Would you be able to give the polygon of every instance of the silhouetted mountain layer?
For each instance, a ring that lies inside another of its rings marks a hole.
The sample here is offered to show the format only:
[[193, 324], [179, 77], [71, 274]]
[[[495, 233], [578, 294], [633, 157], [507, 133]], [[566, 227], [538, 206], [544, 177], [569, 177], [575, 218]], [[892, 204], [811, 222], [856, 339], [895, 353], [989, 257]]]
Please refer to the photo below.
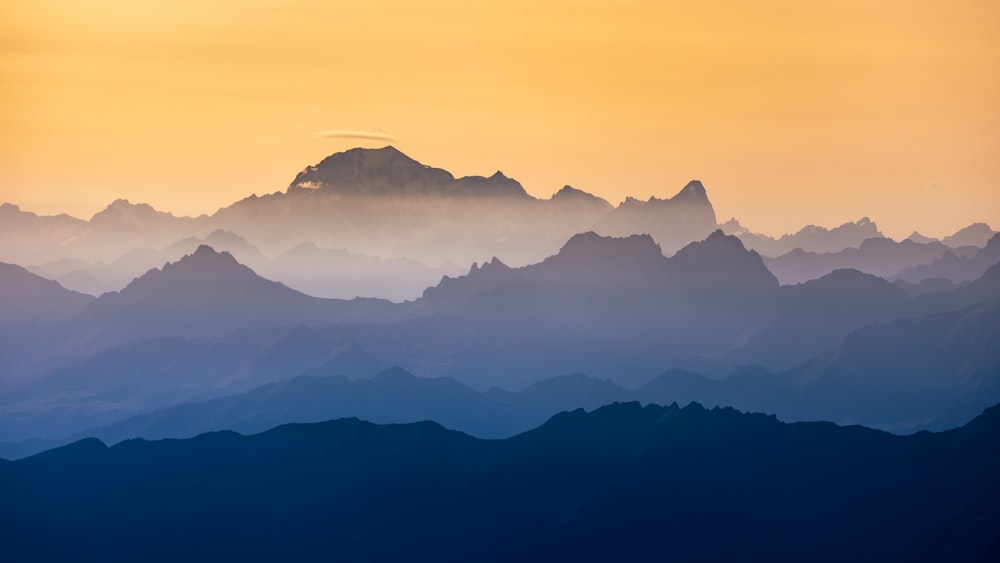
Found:
[[649, 234], [659, 243], [665, 254], [671, 255], [689, 242], [703, 239], [717, 228], [716, 217], [704, 187], [700, 181], [694, 179], [672, 198], [666, 199], [651, 198], [645, 203], [630, 197], [594, 226], [594, 230], [600, 234], [619, 237], [637, 234]]
[[984, 247], [991, 238], [998, 234], [988, 225], [984, 223], [975, 223], [958, 231], [952, 235], [943, 238], [942, 242], [949, 247], [956, 248], [967, 246]]
[[[723, 379], [710, 379], [690, 371], [672, 370], [635, 389], [626, 389], [611, 381], [579, 375], [549, 378], [516, 393], [493, 387], [483, 395], [449, 378], [417, 378], [396, 367], [370, 381], [352, 382], [342, 377], [305, 377], [262, 387], [245, 394], [175, 407], [145, 414], [87, 433], [112, 442], [128, 438], [185, 437], [212, 430], [259, 431], [284, 422], [309, 422], [352, 415], [376, 422], [409, 422], [428, 419], [480, 437], [505, 437], [526, 429], [561, 410], [596, 407], [623, 399], [657, 403], [698, 401], [707, 404], [773, 412], [787, 420], [831, 420], [838, 423], [857, 423], [905, 433], [927, 428], [941, 430], [965, 423], [981, 409], [1000, 400], [1000, 301], [959, 311], [871, 326], [850, 333], [836, 349], [777, 373], [759, 367], [738, 369]], [[141, 372], [130, 366], [128, 355], [122, 365], [99, 363], [62, 374], [63, 386], [71, 382], [79, 389], [97, 376], [94, 387], [110, 389], [118, 402], [131, 395], [147, 396], [159, 389], [161, 406], [182, 397], [176, 393], [197, 387], [198, 359], [206, 357], [200, 348], [185, 354], [169, 348], [166, 356], [156, 356], [160, 348], [135, 347], [134, 353], [147, 360]], [[338, 363], [321, 364], [329, 346], [315, 330], [302, 327], [282, 336], [248, 367], [233, 365], [228, 371], [243, 374], [229, 385], [231, 390], [312, 365], [312, 374], [358, 373], [343, 351], [334, 357]], [[774, 339], [798, 347], [798, 332], [809, 330], [809, 325], [800, 328], [792, 318]], [[879, 279], [845, 271], [844, 276], [861, 276], [854, 282], [885, 284], [883, 300], [889, 308], [896, 288]], [[16, 455], [36, 451], [47, 444], [6, 444], [0, 451]], [[105, 416], [127, 414], [107, 410], [108, 393], [94, 397]], [[70, 411], [78, 416], [87, 399], [77, 396]], [[62, 422], [63, 436], [72, 433], [72, 420]], [[46, 419], [50, 435], [57, 418], [50, 414]], [[35, 428], [30, 421], [20, 420], [21, 430]], [[108, 374], [126, 375], [124, 382], [115, 382]], [[858, 303], [876, 313], [877, 303]], [[166, 380], [179, 389], [160, 389]], [[831, 317], [832, 331], [840, 320]]]
[[73, 319], [73, 323], [91, 330], [97, 329], [131, 341], [140, 337], [203, 337], [220, 336], [237, 329], [249, 329], [300, 324], [333, 324], [373, 320], [385, 315], [392, 305], [387, 301], [358, 299], [350, 301], [314, 298], [288, 288], [282, 284], [261, 278], [226, 252], [218, 253], [203, 244], [192, 254], [156, 270], [152, 270], [138, 278], [121, 291], [102, 295]]
[[[229, 256], [204, 248], [177, 263], [149, 272], [125, 291], [95, 300], [70, 323], [48, 326], [0, 325], [0, 440], [56, 437], [171, 405], [233, 394], [302, 374], [370, 374], [395, 363], [423, 377], [447, 376], [482, 390], [492, 385], [516, 389], [561, 373], [587, 373], [634, 389], [665, 369], [684, 368], [719, 378], [742, 365], [758, 364], [774, 373], [789, 370], [836, 348], [846, 335], [867, 325], [925, 317], [1000, 299], [1000, 267], [994, 267], [980, 279], [952, 290], [913, 297], [886, 281], [854, 271], [838, 271], [805, 284], [780, 287], [756, 253], [745, 250], [738, 239], [717, 233], [666, 258], [648, 235], [613, 239], [586, 232], [569, 240], [558, 254], [529, 267], [509, 268], [497, 259], [472, 269], [467, 277], [447, 278], [415, 302], [400, 304], [371, 300], [342, 301], [314, 299], [261, 278]], [[905, 419], [872, 419], [872, 424], [920, 427], [919, 417], [907, 415]], [[953, 415], [951, 406], [937, 411], [929, 407], [922, 411], [930, 426]]]
[[938, 259], [928, 264], [912, 266], [901, 271], [891, 278], [896, 281], [900, 280], [912, 283], [918, 283], [926, 279], [944, 279], [957, 283], [974, 280], [982, 276], [988, 268], [1000, 262], [1000, 233], [990, 238], [984, 247], [971, 256], [960, 256], [950, 251], [945, 253]]
[[40, 216], [34, 213], [23, 211], [16, 205], [3, 202], [0, 206], [0, 261], [25, 265], [43, 261], [47, 261], [62, 257], [63, 245], [74, 237], [86, 227], [86, 222], [63, 214], [55, 216]]
[[840, 427], [827, 423], [786, 424], [768, 416], [690, 406], [648, 406], [631, 403], [560, 414], [537, 429], [503, 441], [483, 441], [427, 423], [379, 426], [351, 419], [308, 425], [287, 425], [248, 438], [229, 432], [207, 434], [188, 440], [128, 441], [109, 448], [93, 438], [16, 462], [0, 463], [0, 528], [5, 531], [4, 560], [274, 560], [545, 561], [670, 560], [991, 561], [999, 553], [1000, 483], [992, 469], [1000, 460], [1000, 409], [992, 408], [959, 430], [899, 437], [859, 427]]
[[830, 229], [813, 225], [807, 225], [794, 234], [786, 234], [777, 239], [752, 232], [744, 228], [734, 219], [721, 226], [725, 233], [739, 237], [746, 247], [768, 257], [777, 257], [799, 249], [806, 252], [823, 253], [836, 253], [848, 248], [858, 248], [864, 240], [883, 237], [876, 224], [866, 217], [855, 222], [846, 224]]
[[835, 253], [814, 253], [797, 249], [776, 258], [764, 258], [765, 263], [770, 271], [784, 284], [800, 283], [821, 277], [837, 269], [853, 269], [888, 279], [906, 269], [929, 264], [939, 259], [948, 252], [948, 247], [938, 242], [920, 243], [909, 240], [898, 242], [885, 238], [873, 238], [864, 240], [858, 248], [847, 248]]
[[716, 233], [668, 258], [647, 234], [615, 239], [587, 233], [572, 237], [557, 254], [535, 265], [512, 269], [496, 261], [475, 269], [467, 276], [445, 280], [413, 305], [407, 313], [420, 316], [377, 332], [357, 336], [360, 343], [378, 357], [387, 358], [422, 375], [449, 375], [479, 386], [522, 386], [557, 373], [584, 372], [633, 385], [652, 376], [648, 366], [685, 364], [697, 368], [709, 362], [703, 356], [731, 348], [745, 332], [768, 321], [780, 287], [755, 253], [744, 250], [737, 239]]
[[[660, 243], [674, 249], [705, 236], [715, 228], [714, 212], [700, 183], [692, 183], [669, 201], [652, 199], [645, 204], [612, 208], [606, 201], [567, 187], [547, 201], [530, 197], [516, 181], [498, 172], [491, 176], [455, 178], [449, 172], [421, 164], [391, 147], [379, 149], [354, 149], [333, 155], [299, 173], [286, 192], [248, 198], [221, 210], [208, 220], [214, 227], [235, 230], [268, 249], [308, 242], [378, 257], [409, 257], [428, 264], [454, 263], [465, 264], [493, 255], [517, 265], [535, 262], [554, 252], [571, 235], [605, 225], [616, 234], [652, 233]], [[632, 213], [631, 207], [642, 207], [642, 213]]]
[[[410, 259], [436, 267], [450, 263], [465, 265], [494, 255], [515, 266], [536, 262], [555, 252], [566, 239], [577, 233], [595, 229], [618, 235], [649, 233], [670, 253], [691, 241], [703, 238], [716, 228], [714, 212], [702, 184], [694, 181], [669, 200], [653, 198], [643, 203], [632, 200], [616, 209], [602, 199], [567, 186], [547, 200], [529, 196], [518, 182], [501, 174], [456, 178], [447, 171], [421, 164], [390, 146], [380, 149], [354, 149], [330, 156], [299, 173], [285, 191], [245, 198], [206, 217], [177, 217], [146, 205], [117, 200], [87, 222], [67, 217], [39, 217], [7, 204], [0, 212], [6, 223], [0, 230], [0, 260], [40, 267], [63, 258], [110, 264], [131, 251], [143, 249], [159, 252], [178, 241], [191, 238], [204, 239], [219, 229], [237, 234], [271, 258], [303, 243], [384, 259]], [[64, 279], [96, 290], [117, 289], [125, 283], [108, 286], [84, 278], [85, 268]], [[409, 288], [414, 297], [422, 288]], [[250, 255], [238, 257], [249, 264]]]
[[172, 338], [149, 338], [99, 351], [54, 368], [44, 376], [7, 384], [0, 405], [0, 440], [19, 440], [32, 436], [61, 437], [74, 434], [83, 429], [119, 421], [127, 417], [178, 404], [243, 392], [267, 383], [284, 380], [301, 374], [344, 375], [353, 378], [370, 377], [387, 368], [386, 364], [331, 328], [298, 327], [235, 331], [223, 337], [206, 339]]
[[78, 313], [94, 299], [90, 296], [68, 290], [57, 283], [36, 275], [17, 265], [0, 263], [0, 323], [5, 324], [40, 323], [50, 323], [63, 321]]

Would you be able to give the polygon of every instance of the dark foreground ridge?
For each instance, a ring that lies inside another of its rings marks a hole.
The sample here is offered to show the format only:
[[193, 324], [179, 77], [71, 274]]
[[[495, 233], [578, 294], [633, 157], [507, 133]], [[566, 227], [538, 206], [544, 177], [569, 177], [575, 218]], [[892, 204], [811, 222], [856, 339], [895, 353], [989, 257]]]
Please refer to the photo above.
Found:
[[353, 419], [280, 427], [248, 438], [232, 432], [209, 433], [189, 440], [127, 441], [110, 448], [91, 438], [16, 462], [0, 462], [0, 523], [5, 561], [103, 560], [417, 561], [864, 560], [895, 561], [994, 560], [1000, 549], [1000, 478], [1000, 407], [993, 407], [961, 429], [901, 437], [860, 427], [840, 427], [827, 423], [784, 424], [772, 417], [732, 410], [619, 403], [588, 413], [580, 410], [557, 415], [535, 430], [501, 441], [479, 440], [429, 422], [380, 426]]

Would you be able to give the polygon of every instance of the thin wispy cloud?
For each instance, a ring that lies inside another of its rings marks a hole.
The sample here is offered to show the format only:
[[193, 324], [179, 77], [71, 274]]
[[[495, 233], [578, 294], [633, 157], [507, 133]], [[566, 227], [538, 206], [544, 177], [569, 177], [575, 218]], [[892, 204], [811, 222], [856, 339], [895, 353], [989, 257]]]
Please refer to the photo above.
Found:
[[396, 141], [395, 137], [386, 133], [369, 131], [343, 130], [323, 130], [313, 133], [312, 138], [334, 138], [357, 139]]

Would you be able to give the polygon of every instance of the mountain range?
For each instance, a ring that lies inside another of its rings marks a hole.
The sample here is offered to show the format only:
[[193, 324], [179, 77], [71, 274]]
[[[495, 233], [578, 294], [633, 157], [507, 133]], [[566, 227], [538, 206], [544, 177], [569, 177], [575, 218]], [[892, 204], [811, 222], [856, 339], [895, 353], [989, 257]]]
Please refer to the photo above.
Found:
[[381, 426], [353, 419], [283, 426], [250, 437], [223, 431], [185, 440], [129, 440], [110, 448], [92, 438], [15, 462], [0, 462], [0, 527], [5, 533], [4, 552], [6, 561], [69, 560], [317, 560], [508, 561], [513, 559], [594, 561], [659, 559], [668, 553], [671, 560], [935, 560], [992, 561], [998, 552], [1000, 485], [993, 470], [1000, 459], [1000, 411], [994, 406], [960, 429], [902, 437], [860, 427], [842, 427], [827, 423], [786, 424], [768, 416], [721, 409], [618, 403], [592, 411], [564, 412], [535, 429], [505, 440], [482, 441], [428, 422]]
[[[399, 304], [375, 300], [338, 301], [312, 298], [261, 278], [227, 254], [203, 247], [176, 263], [148, 273], [121, 292], [104, 295], [62, 324], [1, 326], [4, 398], [0, 405], [0, 439], [17, 441], [33, 437], [60, 437], [172, 405], [221, 397], [304, 374], [368, 377], [395, 363], [422, 377], [450, 377], [475, 389], [524, 387], [559, 374], [584, 373], [635, 390], [666, 370], [684, 369], [708, 375], [671, 395], [609, 394], [604, 400], [626, 398], [663, 402], [684, 399], [763, 410], [796, 419], [813, 419], [812, 411], [837, 422], [857, 422], [904, 431], [955, 426], [993, 400], [998, 360], [990, 334], [1000, 322], [990, 305], [1000, 298], [1000, 266], [995, 266], [980, 279], [948, 291], [914, 297], [888, 281], [852, 270], [840, 270], [801, 285], [779, 286], [756, 253], [745, 250], [739, 240], [718, 232], [666, 258], [649, 236], [612, 238], [586, 233], [571, 238], [559, 253], [533, 266], [511, 269], [498, 260], [474, 266], [466, 276], [447, 278], [416, 301]], [[890, 323], [887, 338], [904, 342], [889, 355], [848, 350], [854, 362], [881, 366], [869, 376], [891, 394], [917, 393], [908, 410], [867, 408], [861, 398], [875, 393], [850, 374], [819, 378], [826, 358], [837, 357], [858, 331], [877, 323]], [[936, 354], [916, 366], [931, 369], [925, 376], [937, 384], [910, 389], [908, 360], [922, 356], [902, 351], [917, 345]], [[812, 382], [850, 380], [842, 400], [822, 401], [823, 393]], [[497, 428], [461, 426], [463, 430], [496, 434], [525, 427], [511, 424], [503, 415], [492, 419]], [[559, 403], [533, 413], [532, 423], [563, 408], [600, 405]], [[739, 367], [757, 364], [762, 374], [752, 386]], [[958, 372], [972, 378], [956, 385]], [[903, 318], [924, 328], [911, 331]]]
[[[671, 198], [625, 199], [619, 206], [567, 185], [549, 199], [532, 198], [516, 181], [498, 172], [488, 177], [455, 177], [447, 171], [421, 164], [392, 147], [377, 149], [354, 149], [330, 156], [300, 172], [284, 191], [244, 198], [207, 216], [178, 217], [120, 198], [87, 221], [65, 216], [41, 217], [5, 202], [0, 208], [0, 261], [17, 264], [76, 291], [95, 295], [120, 290], [147, 271], [179, 259], [203, 244], [228, 252], [263, 276], [314, 296], [328, 298], [377, 297], [400, 301], [415, 299], [444, 275], [453, 276], [493, 256], [514, 267], [536, 263], [553, 254], [573, 235], [589, 231], [616, 238], [648, 233], [667, 256], [720, 228], [704, 185], [695, 179]], [[959, 258], [969, 257], [995, 233], [986, 224], [975, 224], [937, 242], [924, 237], [896, 249], [867, 218], [831, 229], [812, 226], [776, 239], [753, 233], [732, 219], [720, 227], [766, 258], [782, 284], [808, 280], [838, 268], [849, 267], [880, 275], [896, 275], [908, 268], [925, 266], [948, 249]], [[858, 248], [872, 237], [882, 242], [879, 254], [866, 257], [783, 256], [793, 252], [835, 254]], [[920, 272], [901, 278], [919, 284]], [[913, 243], [927, 250], [914, 253]]]
[[719, 225], [705, 186], [694, 179], [671, 198], [628, 199], [617, 205], [567, 185], [549, 199], [535, 198], [504, 173], [460, 178], [388, 148], [339, 152], [301, 171], [284, 191], [245, 198], [208, 215], [180, 218], [121, 198], [87, 221], [65, 216], [41, 217], [10, 204], [0, 206], [0, 396], [0, 524], [3, 560], [581, 560], [995, 560], [1000, 549], [995, 533], [1000, 515], [1000, 448], [1000, 235], [977, 223], [939, 241], [915, 231], [903, 241], [891, 240], [868, 217], [830, 229], [811, 225], [777, 239], [750, 232], [734, 219]]

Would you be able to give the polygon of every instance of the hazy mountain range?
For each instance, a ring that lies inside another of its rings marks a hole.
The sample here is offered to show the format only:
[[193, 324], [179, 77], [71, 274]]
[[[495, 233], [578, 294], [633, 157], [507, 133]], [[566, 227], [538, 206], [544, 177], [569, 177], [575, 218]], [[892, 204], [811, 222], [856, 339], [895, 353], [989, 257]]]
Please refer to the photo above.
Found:
[[958, 430], [901, 437], [868, 429], [820, 423], [785, 424], [770, 416], [697, 406], [645, 406], [629, 403], [560, 414], [536, 429], [505, 440], [482, 441], [429, 422], [381, 426], [353, 419], [281, 427], [248, 437], [229, 432], [205, 434], [189, 440], [127, 441], [110, 448], [92, 438], [17, 462], [0, 462], [0, 526], [5, 532], [4, 553], [7, 561], [65, 560], [322, 560], [509, 561], [514, 559], [591, 561], [660, 559], [667, 552], [671, 560], [993, 560], [998, 550], [1000, 487], [994, 469], [1000, 458], [1000, 413], [993, 407]]
[[[428, 289], [420, 300], [399, 304], [372, 299], [338, 300], [314, 298], [261, 278], [230, 256], [204, 246], [182, 260], [146, 274], [121, 291], [92, 300], [62, 323], [1, 326], [4, 399], [0, 404], [1, 440], [19, 440], [35, 436], [59, 437], [157, 408], [241, 392], [301, 374], [369, 376], [394, 363], [422, 377], [448, 376], [480, 390], [492, 386], [516, 389], [561, 373], [583, 373], [635, 389], [666, 370], [683, 368], [718, 379], [755, 364], [776, 375], [735, 394], [729, 382], [688, 398], [777, 412], [793, 419], [812, 418], [821, 411], [827, 419], [899, 429], [940, 428], [961, 423], [996, 398], [998, 355], [994, 341], [982, 336], [1000, 324], [990, 304], [1000, 298], [1000, 267], [991, 268], [982, 278], [951, 290], [914, 297], [888, 281], [852, 270], [840, 270], [805, 284], [781, 287], [755, 252], [745, 250], [739, 240], [718, 232], [666, 258], [649, 236], [610, 238], [588, 233], [572, 237], [557, 254], [537, 264], [513, 269], [496, 260]], [[879, 357], [880, 347], [850, 354], [881, 367], [870, 376], [885, 393], [917, 393], [907, 409], [868, 409], [864, 397], [875, 395], [863, 378], [815, 367], [843, 352], [840, 343], [867, 325], [910, 319], [924, 329], [908, 332], [906, 323], [887, 326], [904, 347]], [[903, 352], [907, 345], [929, 350], [938, 337], [947, 347], [916, 367], [933, 368], [918, 389], [907, 388], [914, 354]], [[828, 398], [817, 383], [847, 385], [841, 401]], [[688, 397], [682, 394], [647, 399], [659, 402]]]
[[[8, 203], [0, 205], [0, 261], [19, 265], [74, 290], [94, 295], [121, 289], [148, 270], [179, 259], [203, 244], [227, 251], [260, 274], [314, 296], [331, 298], [378, 297], [399, 301], [414, 299], [444, 275], [455, 276], [472, 264], [496, 257], [512, 267], [535, 263], [553, 254], [573, 235], [588, 231], [611, 236], [649, 234], [667, 256], [719, 228], [704, 185], [693, 180], [672, 198], [626, 199], [617, 206], [567, 185], [548, 200], [533, 198], [515, 181], [498, 172], [490, 177], [455, 178], [449, 172], [420, 164], [390, 146], [382, 149], [355, 149], [333, 155], [299, 173], [284, 192], [248, 197], [207, 216], [181, 217], [119, 199], [87, 221], [65, 216], [40, 217]], [[925, 277], [919, 268], [944, 257], [967, 259], [995, 233], [986, 224], [976, 224], [938, 242], [917, 234], [897, 244], [883, 237], [874, 223], [865, 218], [833, 229], [811, 226], [777, 239], [749, 232], [733, 219], [720, 227], [763, 255], [781, 283], [805, 281], [845, 266], [918, 284]], [[956, 277], [940, 275], [940, 268], [926, 272], [926, 277]]]
[[9, 204], [0, 205], [0, 523], [5, 561], [205, 559], [486, 560], [733, 559], [996, 560], [1000, 481], [996, 477], [1000, 383], [1000, 236], [982, 223], [936, 241], [915, 231], [902, 242], [886, 238], [867, 217], [832, 229], [810, 226], [777, 239], [750, 232], [733, 219], [719, 226], [704, 185], [693, 180], [671, 198], [627, 199], [617, 206], [569, 186], [543, 201], [504, 174], [458, 178], [389, 148], [337, 153], [300, 172], [285, 191], [243, 199], [210, 215], [186, 219], [120, 199], [87, 221], [66, 216], [40, 217]]

